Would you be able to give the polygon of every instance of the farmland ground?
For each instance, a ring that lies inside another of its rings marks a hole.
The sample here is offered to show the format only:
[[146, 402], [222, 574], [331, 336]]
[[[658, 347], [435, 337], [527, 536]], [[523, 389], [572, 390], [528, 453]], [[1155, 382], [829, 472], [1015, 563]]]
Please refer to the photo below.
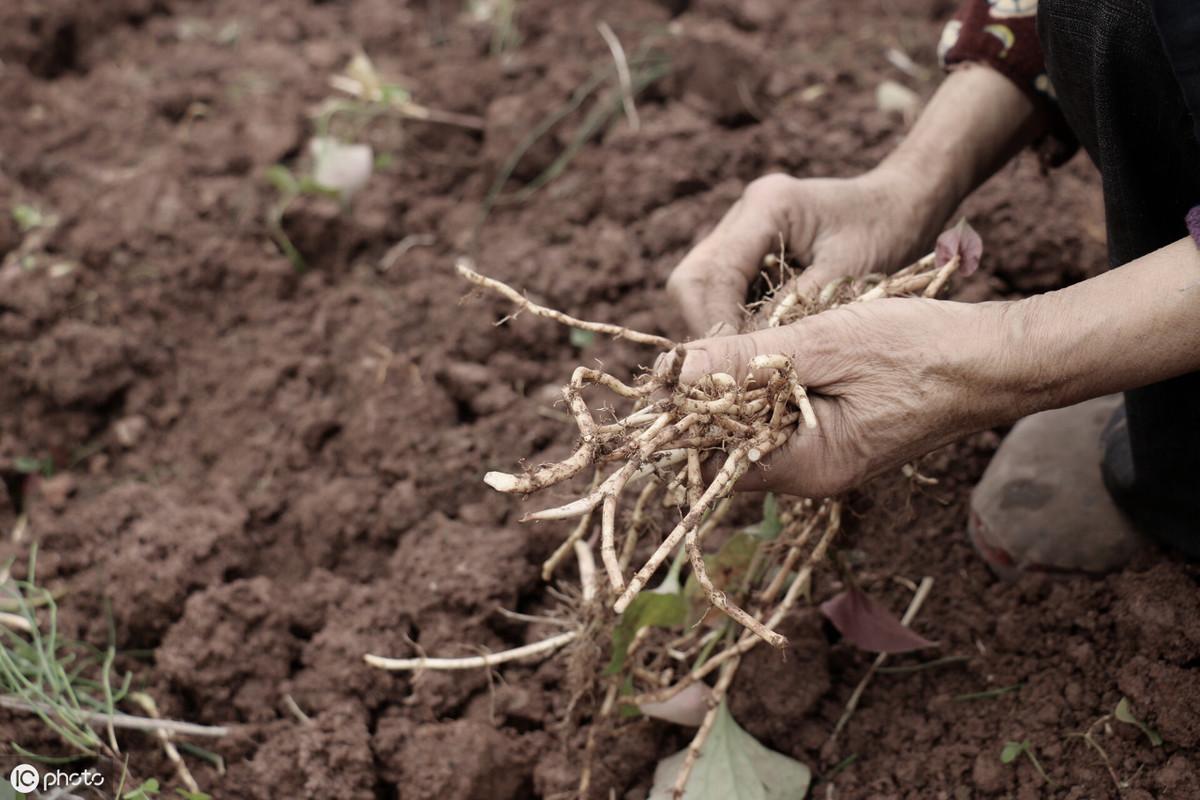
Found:
[[[948, 1], [698, 0], [672, 21], [668, 2], [518, 0], [519, 43], [503, 61], [489, 54], [492, 29], [460, 15], [457, 2], [361, 0], [355, 3], [9, 0], [0, 13], [0, 254], [29, 247], [0, 271], [0, 532], [28, 513], [29, 538], [5, 546], [18, 557], [39, 540], [41, 581], [67, 592], [61, 602], [66, 633], [103, 645], [109, 605], [120, 649], [151, 654], [124, 658], [169, 717], [237, 726], [217, 747], [229, 765], [225, 776], [194, 760], [196, 778], [217, 798], [514, 798], [559, 796], [574, 786], [585, 731], [561, 737], [563, 661], [415, 679], [366, 668], [363, 653], [456, 655], [520, 645], [552, 631], [501, 617], [498, 606], [535, 614], [555, 607], [537, 573], [562, 531], [516, 524], [523, 504], [486, 489], [482, 472], [566, 453], [573, 428], [552, 412], [557, 387], [582, 358], [621, 375], [653, 357], [647, 350], [599, 339], [580, 352], [552, 322], [523, 317], [498, 330], [489, 323], [509, 310], [493, 299], [467, 301], [450, 264], [466, 248], [492, 178], [532, 124], [557, 109], [610, 55], [594, 24], [605, 18], [630, 49], [657, 32], [676, 69], [639, 98], [640, 131], [620, 120], [552, 183], [522, 203], [498, 207], [480, 231], [480, 267], [570, 313], [681, 336], [661, 287], [674, 263], [753, 178], [768, 171], [845, 176], [870, 166], [902, 133], [903, 121], [876, 109], [875, 86], [892, 78], [928, 95], [934, 79], [915, 79], [887, 64], [886, 49], [907, 51], [928, 68]], [[1067, 734], [1082, 731], [1124, 697], [1168, 742], [1156, 749], [1128, 724], [1097, 736], [1132, 799], [1200, 797], [1200, 588], [1196, 571], [1157, 554], [1108, 579], [1030, 577], [1012, 585], [993, 580], [964, 541], [965, 499], [1003, 432], [989, 432], [933, 455], [921, 467], [941, 484], [914, 494], [888, 478], [853, 497], [847, 535], [865, 586], [898, 611], [909, 594], [893, 577], [936, 579], [916, 627], [963, 664], [877, 677], [835, 749], [822, 746], [870, 658], [829, 640], [811, 612], [789, 623], [794, 647], [786, 662], [761, 648], [746, 660], [733, 689], [733, 713], [754, 736], [824, 773], [853, 755], [856, 759], [813, 792], [845, 798], [1110, 797], [1117, 791], [1098, 754]], [[307, 116], [358, 45], [426, 105], [486, 117], [485, 134], [417, 123], [380, 128], [373, 144], [391, 157], [344, 216], [325, 199], [303, 198], [284, 224], [312, 268], [299, 275], [272, 244], [263, 218], [273, 197], [261, 171], [298, 155], [311, 131]], [[1106, 260], [1096, 175], [1082, 156], [1047, 179], [1029, 154], [986, 186], [966, 210], [986, 242], [984, 269], [955, 292], [971, 302], [1052, 289], [1099, 271]], [[683, 746], [682, 730], [643, 720], [601, 748], [593, 797], [643, 797], [655, 760]], [[0, 753], [12, 742], [51, 752], [57, 743], [32, 720], [0, 710]], [[125, 737], [136, 776], [174, 775], [152, 737]], [[572, 137], [571, 119], [523, 160], [515, 180], [532, 179]], [[1057, 787], [1047, 787], [1026, 760], [1001, 765], [1003, 742], [1029, 739]], [[57, 218], [34, 242], [8, 215], [20, 203]], [[26, 477], [29, 458], [53, 460], [53, 477]], [[988, 700], [954, 698], [1018, 683], [1022, 688]], [[391, 246], [421, 242], [382, 269]], [[304, 724], [287, 708], [287, 695], [312, 718]]]

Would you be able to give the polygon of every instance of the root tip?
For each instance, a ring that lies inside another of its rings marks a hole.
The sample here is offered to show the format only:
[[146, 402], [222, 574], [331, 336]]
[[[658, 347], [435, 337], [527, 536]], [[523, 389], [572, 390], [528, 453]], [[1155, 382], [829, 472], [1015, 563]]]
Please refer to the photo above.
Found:
[[510, 474], [496, 471], [492, 471], [485, 474], [483, 479], [486, 484], [495, 490], [505, 493], [512, 493], [517, 491], [520, 483], [519, 479], [515, 476]]

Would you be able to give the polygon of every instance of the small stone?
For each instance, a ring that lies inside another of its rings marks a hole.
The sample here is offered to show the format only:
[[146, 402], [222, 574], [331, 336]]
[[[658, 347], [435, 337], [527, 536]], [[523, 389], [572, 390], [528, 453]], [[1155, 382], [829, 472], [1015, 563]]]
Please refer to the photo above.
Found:
[[137, 415], [131, 415], [116, 422], [113, 427], [113, 432], [118, 442], [127, 449], [135, 447], [148, 429], [148, 423], [144, 416]]
[[1007, 788], [1009, 782], [1005, 767], [999, 759], [998, 753], [988, 752], [982, 752], [977, 756], [972, 773], [972, 781], [977, 788], [985, 792], [998, 792]]

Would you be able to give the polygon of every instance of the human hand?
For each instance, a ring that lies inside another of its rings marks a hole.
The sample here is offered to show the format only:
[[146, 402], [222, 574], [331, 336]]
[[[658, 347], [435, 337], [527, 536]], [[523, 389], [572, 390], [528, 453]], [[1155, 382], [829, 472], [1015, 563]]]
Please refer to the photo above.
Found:
[[910, 187], [917, 185], [895, 166], [849, 179], [798, 179], [780, 174], [768, 175], [751, 183], [710, 234], [691, 250], [670, 276], [667, 288], [696, 336], [733, 333], [740, 329], [747, 288], [760, 272], [764, 256], [779, 250], [781, 237], [789, 260], [808, 265], [797, 280], [796, 288], [803, 293], [813, 292], [837, 277], [891, 271], [918, 257], [942, 223], [941, 215], [928, 212], [929, 204], [919, 202]]
[[967, 304], [912, 298], [896, 298], [842, 306], [783, 327], [764, 329], [748, 334], [700, 340], [686, 345], [680, 380], [687, 384], [715, 372], [725, 372], [742, 381], [754, 356], [782, 353], [791, 359], [802, 384], [806, 385], [818, 423], [814, 431], [802, 426], [768, 458], [763, 469], [751, 470], [736, 487], [745, 490], [768, 489], [798, 496], [821, 497], [837, 494], [976, 430], [1016, 418], [1025, 411], [1023, 398], [1007, 376], [1010, 356], [1005, 346], [1004, 303]]

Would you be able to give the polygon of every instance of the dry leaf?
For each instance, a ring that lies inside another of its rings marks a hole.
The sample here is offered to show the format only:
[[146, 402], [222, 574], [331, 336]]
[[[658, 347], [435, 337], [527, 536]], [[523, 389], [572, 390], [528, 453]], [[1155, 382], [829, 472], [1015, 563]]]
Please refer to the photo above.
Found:
[[821, 605], [820, 609], [846, 640], [863, 650], [874, 652], [899, 653], [930, 647], [935, 644], [905, 626], [884, 607], [856, 587], [835, 596]]

